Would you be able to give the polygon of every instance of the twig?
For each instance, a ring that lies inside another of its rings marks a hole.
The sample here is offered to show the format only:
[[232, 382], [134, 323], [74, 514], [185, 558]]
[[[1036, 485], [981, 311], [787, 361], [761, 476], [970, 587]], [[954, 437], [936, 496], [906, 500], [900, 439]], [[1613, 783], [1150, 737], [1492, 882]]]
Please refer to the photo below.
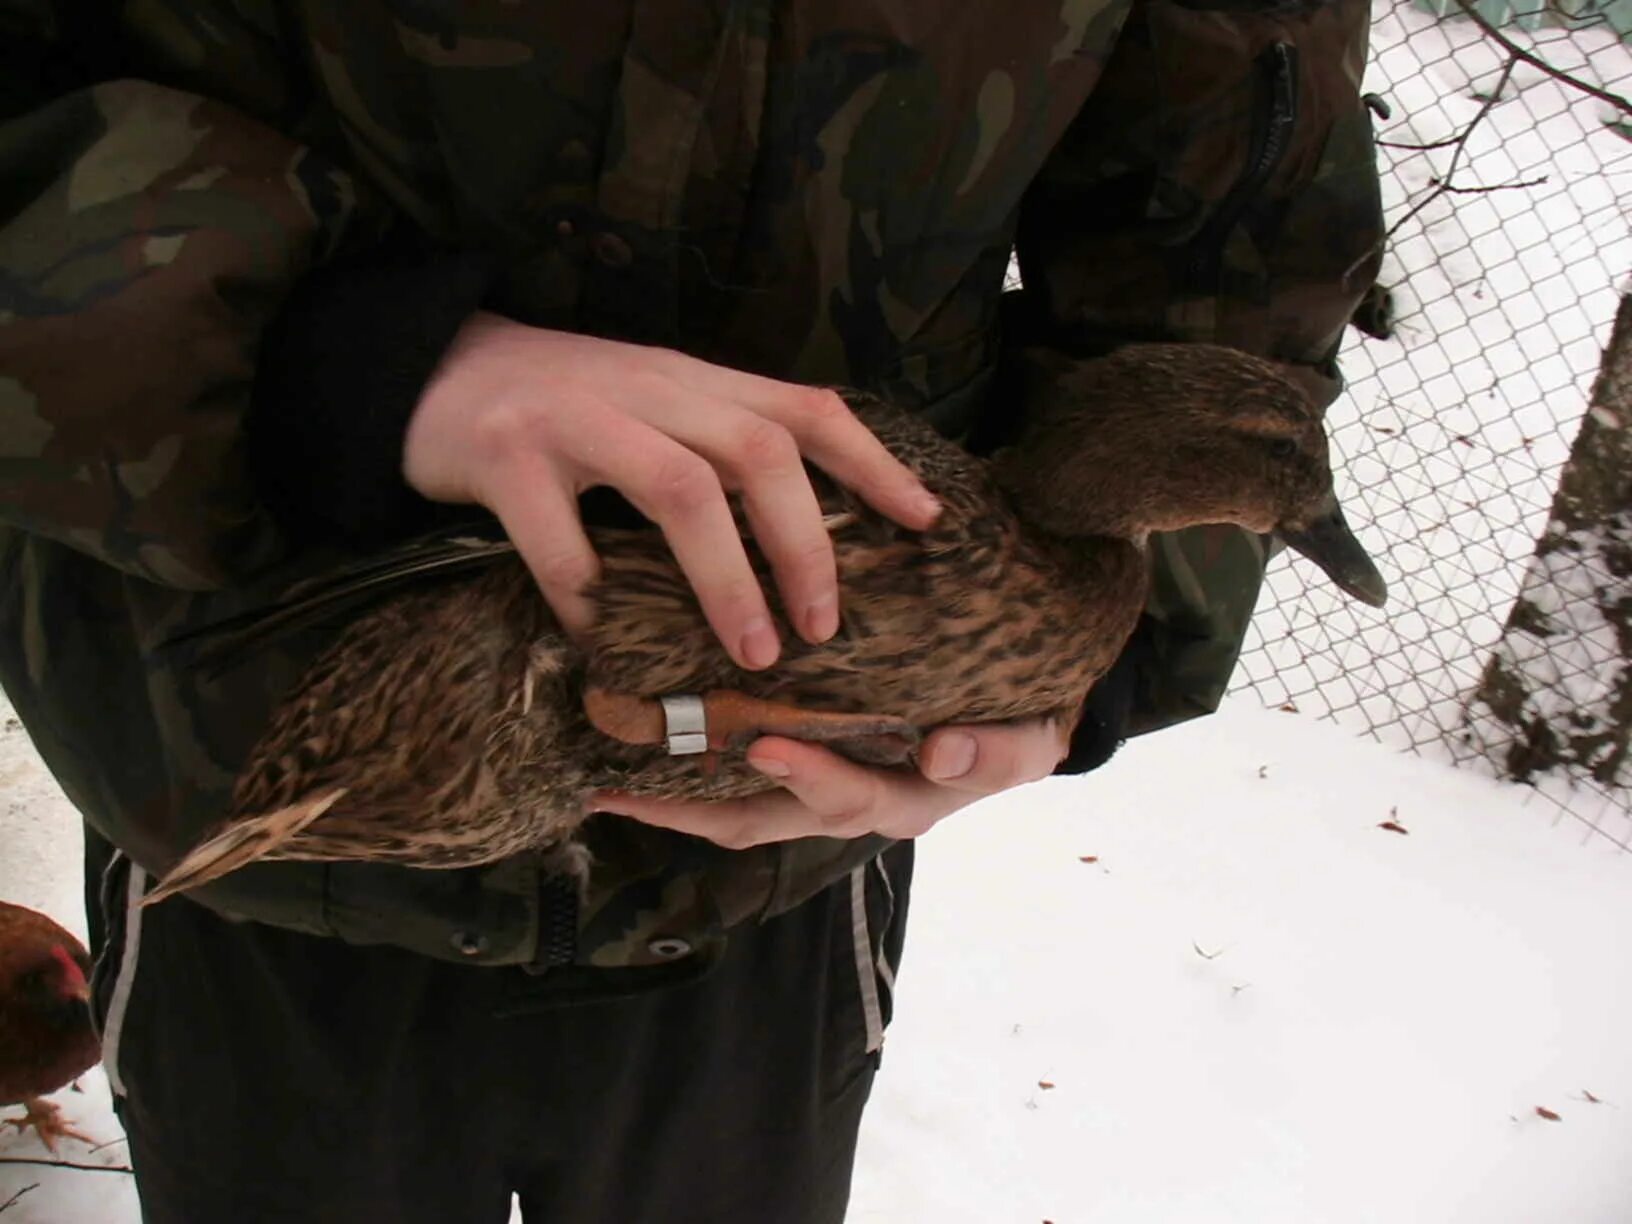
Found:
[[1541, 185], [1548, 182], [1548, 176], [1544, 175], [1537, 178], [1523, 181], [1475, 187], [1460, 187], [1442, 183], [1438, 185], [1440, 191], [1447, 194], [1469, 195], [1474, 194], [1484, 194], [1507, 190], [1521, 189]]
[[1468, 139], [1480, 123], [1501, 98], [1510, 80], [1517, 63], [1517, 57], [1510, 55], [1492, 92], [1484, 101], [1479, 112], [1454, 142], [1454, 149], [1450, 163], [1443, 177], [1443, 182], [1448, 183], [1453, 177], [1464, 152]]
[[1450, 146], [1457, 143], [1459, 137], [1454, 136], [1428, 143], [1413, 143], [1376, 140], [1377, 147], [1422, 152]]
[[1500, 99], [1518, 62], [1517, 57], [1511, 55], [1505, 63], [1495, 87], [1484, 100], [1478, 112], [1456, 136], [1445, 141], [1435, 143], [1432, 147], [1454, 147], [1449, 165], [1445, 173], [1431, 180], [1432, 190], [1410, 208], [1369, 248], [1345, 271], [1344, 278], [1345, 282], [1363, 265], [1387, 248], [1388, 243], [1401, 228], [1437, 199], [1453, 190], [1448, 186], [1456, 171], [1470, 137]]
[[1573, 87], [1632, 116], [1632, 101], [1610, 91], [1584, 82], [1569, 73], [1555, 67], [1536, 55], [1523, 49], [1504, 35], [1476, 10], [1475, 0], [1456, 0], [1457, 5], [1478, 29], [1508, 53], [1511, 59], [1521, 61], [1568, 85]]
[[0, 1165], [9, 1164], [68, 1169], [82, 1171], [133, 1174], [133, 1169], [129, 1166], [98, 1165], [48, 1159], [4, 1156], [0, 1158]]
[[4, 1203], [0, 1203], [0, 1213], [3, 1213], [17, 1203], [23, 1196], [39, 1187], [39, 1183], [33, 1183], [22, 1188], [10, 1196]]

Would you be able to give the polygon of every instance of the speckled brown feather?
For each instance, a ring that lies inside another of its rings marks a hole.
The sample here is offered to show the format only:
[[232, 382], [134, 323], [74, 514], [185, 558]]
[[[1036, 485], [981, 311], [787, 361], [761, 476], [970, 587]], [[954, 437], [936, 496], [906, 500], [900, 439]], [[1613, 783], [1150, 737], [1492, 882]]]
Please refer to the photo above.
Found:
[[[658, 531], [594, 530], [592, 540], [603, 561], [596, 627], [582, 650], [566, 639], [515, 555], [390, 599], [351, 624], [283, 704], [241, 773], [228, 823], [272, 819], [331, 791], [345, 792], [329, 809], [263, 852], [265, 858], [393, 861], [431, 867], [475, 865], [563, 842], [581, 820], [584, 796], [599, 788], [677, 797], [732, 797], [762, 792], [772, 785], [731, 752], [709, 763], [615, 740], [593, 729], [581, 710], [585, 686], [649, 696], [724, 688], [817, 710], [900, 716], [923, 732], [940, 724], [1075, 714], [1091, 684], [1112, 664], [1135, 625], [1145, 593], [1144, 531], [1189, 522], [1262, 522], [1330, 493], [1324, 433], [1301, 393], [1265, 362], [1211, 346], [1139, 346], [1071, 370], [1034, 391], [1036, 429], [993, 463], [973, 458], [920, 421], [863, 396], [849, 397], [859, 416], [944, 504], [935, 526], [920, 535], [891, 524], [817, 473], [812, 477], [832, 529], [841, 587], [842, 628], [831, 641], [811, 646], [793, 632], [776, 601], [767, 565], [749, 540], [749, 552], [771, 598], [784, 648], [777, 665], [756, 674], [736, 669], [705, 620], [690, 588]], [[150, 900], [234, 868], [208, 841], [185, 859]], [[1288, 460], [1263, 460], [1265, 438], [1297, 437], [1299, 452]], [[1169, 461], [1173, 429], [1197, 430]]]

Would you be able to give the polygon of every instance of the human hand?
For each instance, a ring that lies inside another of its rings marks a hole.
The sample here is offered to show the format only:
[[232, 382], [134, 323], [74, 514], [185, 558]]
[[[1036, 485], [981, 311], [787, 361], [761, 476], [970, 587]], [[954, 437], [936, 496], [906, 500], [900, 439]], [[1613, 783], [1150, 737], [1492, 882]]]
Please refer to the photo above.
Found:
[[409, 423], [404, 443], [404, 474], [410, 486], [434, 501], [480, 503], [498, 516], [564, 627], [572, 634], [587, 628], [593, 613], [583, 593], [600, 568], [579, 517], [577, 495], [592, 486], [612, 486], [662, 529], [710, 624], [735, 661], [750, 669], [767, 667], [777, 659], [780, 644], [725, 496], [739, 492], [755, 539], [768, 559], [793, 626], [810, 642], [824, 641], [839, 624], [837, 577], [831, 541], [801, 459], [807, 459], [889, 518], [915, 530], [929, 526], [939, 509], [934, 499], [832, 392], [717, 367], [678, 352], [532, 327], [480, 311], [465, 324], [430, 380]]
[[605, 791], [594, 796], [589, 807], [701, 837], [731, 849], [807, 837], [855, 838], [872, 833], [899, 840], [920, 836], [946, 816], [984, 797], [1049, 775], [1064, 757], [1069, 746], [1070, 726], [1052, 720], [939, 728], [926, 738], [920, 752], [920, 776], [857, 765], [818, 745], [775, 737], [761, 737], [748, 750], [748, 762], [785, 789], [747, 798], [715, 802], [672, 801]]

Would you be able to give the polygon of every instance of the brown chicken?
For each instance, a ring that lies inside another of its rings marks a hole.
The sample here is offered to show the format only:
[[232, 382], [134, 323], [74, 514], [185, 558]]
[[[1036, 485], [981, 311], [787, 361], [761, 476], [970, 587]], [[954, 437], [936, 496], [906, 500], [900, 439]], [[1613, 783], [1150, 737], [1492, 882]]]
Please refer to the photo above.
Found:
[[0, 901], [0, 1105], [21, 1104], [26, 1111], [22, 1118], [5, 1121], [21, 1131], [32, 1128], [52, 1152], [59, 1137], [90, 1139], [64, 1122], [56, 1106], [39, 1098], [63, 1087], [99, 1061], [99, 1045], [88, 1008], [90, 959], [80, 941], [50, 918], [22, 907]]

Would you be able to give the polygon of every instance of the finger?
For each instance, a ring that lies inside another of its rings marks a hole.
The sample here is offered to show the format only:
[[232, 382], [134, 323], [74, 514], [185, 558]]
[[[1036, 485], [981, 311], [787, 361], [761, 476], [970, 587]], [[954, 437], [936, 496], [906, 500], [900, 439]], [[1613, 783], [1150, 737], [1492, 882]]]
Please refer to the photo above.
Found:
[[973, 801], [974, 796], [943, 787], [912, 774], [856, 764], [817, 744], [779, 737], [762, 737], [749, 748], [748, 762], [775, 780], [817, 818], [819, 836], [852, 838], [875, 832], [898, 838], [917, 836], [953, 811]]
[[857, 418], [837, 392], [827, 389], [780, 381], [723, 367], [678, 354], [668, 371], [674, 379], [698, 390], [733, 399], [741, 405], [782, 425], [794, 434], [802, 452], [835, 479], [861, 496], [868, 504], [894, 520], [914, 529], [928, 528], [939, 511], [939, 503], [909, 468], [895, 458]]
[[588, 483], [606, 483], [615, 488], [661, 528], [676, 560], [696, 594], [705, 616], [727, 650], [742, 667], [758, 670], [775, 662], [781, 646], [717, 474], [705, 458], [634, 417], [617, 414], [603, 418], [595, 430], [575, 431], [563, 441], [571, 458], [579, 465]]
[[803, 454], [829, 475], [854, 492], [880, 513], [911, 529], [928, 529], [940, 512], [940, 504], [908, 467], [895, 457], [855, 415], [837, 392], [816, 388], [799, 388], [797, 396], [784, 396], [768, 405], [769, 414], [793, 434]]
[[923, 776], [943, 787], [976, 795], [990, 794], [1049, 776], [1064, 756], [1065, 748], [1053, 721], [1039, 720], [1020, 723], [939, 728], [927, 737], [919, 755]]
[[703, 456], [725, 476], [728, 486], [740, 490], [753, 535], [770, 563], [792, 622], [810, 642], [824, 641], [837, 631], [839, 620], [837, 574], [831, 536], [823, 525], [823, 514], [793, 435], [774, 421], [738, 407], [735, 403], [697, 393], [676, 383], [667, 384], [662, 420], [642, 417], [657, 429]]
[[599, 574], [599, 560], [582, 527], [575, 494], [547, 462], [515, 462], [496, 474], [484, 502], [497, 515], [546, 600], [569, 635], [576, 636], [588, 629], [593, 620], [593, 605], [584, 593]]

